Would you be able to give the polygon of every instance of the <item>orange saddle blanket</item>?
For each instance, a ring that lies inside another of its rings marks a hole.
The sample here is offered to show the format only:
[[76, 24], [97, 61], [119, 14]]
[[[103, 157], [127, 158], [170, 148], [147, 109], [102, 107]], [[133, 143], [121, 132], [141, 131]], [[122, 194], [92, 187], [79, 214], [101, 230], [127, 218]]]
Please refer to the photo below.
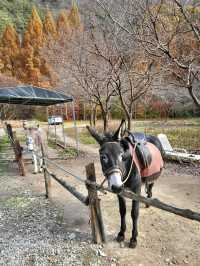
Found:
[[159, 150], [156, 146], [149, 142], [147, 142], [147, 146], [150, 151], [152, 158], [151, 164], [148, 167], [143, 169], [139, 160], [136, 154], [135, 149], [133, 151], [133, 159], [139, 172], [140, 172], [141, 176], [143, 182], [148, 181], [150, 181], [156, 179], [160, 174], [164, 165], [164, 163], [161, 154]]

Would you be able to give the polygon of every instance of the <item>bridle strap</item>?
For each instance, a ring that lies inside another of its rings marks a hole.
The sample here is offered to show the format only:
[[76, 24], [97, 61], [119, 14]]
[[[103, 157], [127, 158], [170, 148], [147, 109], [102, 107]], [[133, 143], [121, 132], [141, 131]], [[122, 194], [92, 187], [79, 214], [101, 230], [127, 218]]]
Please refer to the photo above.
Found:
[[132, 147], [132, 144], [129, 144], [131, 148], [131, 152], [132, 150], [131, 155], [132, 157], [131, 164], [127, 177], [122, 182], [123, 185], [126, 183], [129, 178], [133, 168], [134, 158], [134, 153], [137, 146], [137, 142], [135, 142], [134, 145], [134, 147]]

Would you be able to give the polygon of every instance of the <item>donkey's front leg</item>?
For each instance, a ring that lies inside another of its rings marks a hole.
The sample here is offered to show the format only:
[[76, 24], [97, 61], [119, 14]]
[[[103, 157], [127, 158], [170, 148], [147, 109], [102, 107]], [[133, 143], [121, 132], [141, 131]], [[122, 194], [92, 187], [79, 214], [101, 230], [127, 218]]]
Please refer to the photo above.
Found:
[[124, 241], [125, 237], [126, 225], [125, 219], [126, 211], [126, 202], [124, 198], [118, 195], [119, 207], [120, 214], [121, 218], [121, 223], [120, 232], [119, 232], [117, 237], [117, 241], [120, 242]]
[[139, 213], [139, 201], [137, 201], [133, 200], [132, 203], [132, 209], [131, 214], [133, 226], [132, 231], [132, 236], [130, 240], [129, 247], [131, 248], [135, 248], [137, 245], [137, 236], [138, 234], [137, 225]]

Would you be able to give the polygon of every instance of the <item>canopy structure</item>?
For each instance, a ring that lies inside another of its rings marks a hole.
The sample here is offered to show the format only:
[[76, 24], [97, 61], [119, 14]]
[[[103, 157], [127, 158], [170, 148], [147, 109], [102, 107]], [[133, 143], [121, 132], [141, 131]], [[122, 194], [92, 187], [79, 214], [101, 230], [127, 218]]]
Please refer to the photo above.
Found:
[[73, 101], [73, 97], [69, 96], [53, 91], [33, 86], [24, 86], [10, 87], [0, 88], [0, 103], [16, 104], [29, 105], [48, 106], [58, 104], [60, 104]]
[[[77, 130], [75, 114], [74, 99], [72, 96], [68, 96], [58, 92], [49, 90], [42, 88], [29, 85], [22, 85], [24, 86], [8, 87], [0, 87], [0, 104], [4, 103], [9, 104], [29, 105], [40, 106], [48, 106], [52, 105], [70, 103], [72, 104], [72, 112], [76, 137], [76, 141], [77, 151], [77, 153], [79, 149], [78, 144], [78, 132]], [[62, 123], [63, 133], [64, 143], [64, 147], [66, 147], [66, 141], [63, 120]], [[57, 139], [56, 127], [56, 123], [54, 123], [55, 131], [55, 139]], [[49, 128], [49, 123], [48, 125], [48, 130]]]

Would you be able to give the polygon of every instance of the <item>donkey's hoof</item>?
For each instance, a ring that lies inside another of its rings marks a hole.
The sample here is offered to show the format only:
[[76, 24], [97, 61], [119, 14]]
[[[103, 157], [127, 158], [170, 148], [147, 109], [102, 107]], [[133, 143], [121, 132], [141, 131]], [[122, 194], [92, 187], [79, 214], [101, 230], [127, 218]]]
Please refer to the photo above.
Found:
[[125, 238], [124, 234], [120, 233], [119, 233], [116, 239], [118, 243], [119, 242], [123, 242]]
[[146, 205], [145, 203], [145, 207], [148, 208], [151, 206], [147, 204]]
[[137, 240], [130, 239], [129, 248], [136, 248], [137, 244]]

